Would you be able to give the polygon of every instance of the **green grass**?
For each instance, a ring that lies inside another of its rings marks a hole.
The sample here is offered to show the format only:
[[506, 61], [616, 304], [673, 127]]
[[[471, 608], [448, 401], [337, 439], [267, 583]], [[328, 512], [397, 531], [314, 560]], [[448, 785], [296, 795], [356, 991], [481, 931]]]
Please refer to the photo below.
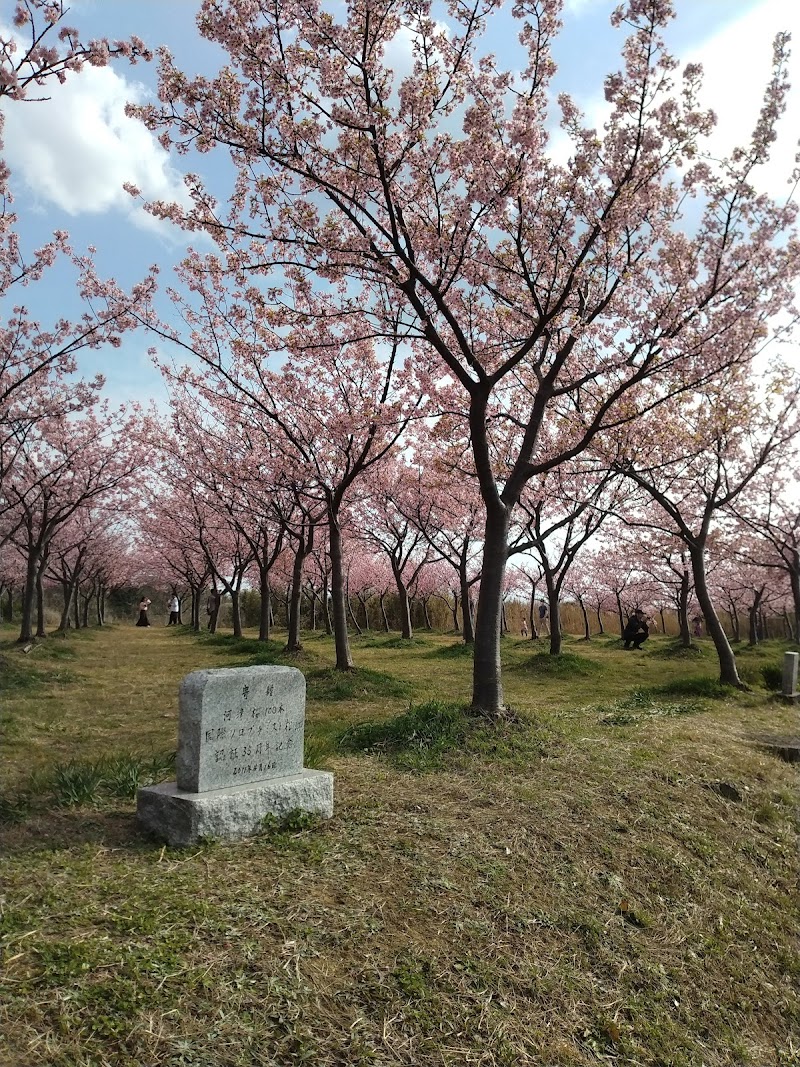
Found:
[[356, 723], [339, 734], [338, 747], [342, 752], [353, 753], [388, 754], [397, 767], [416, 770], [428, 770], [440, 766], [442, 754], [462, 744], [470, 722], [463, 708], [438, 702], [429, 703], [410, 708], [405, 712], [384, 721]]
[[[763, 748], [763, 734], [796, 732], [796, 710], [773, 701], [760, 668], [780, 661], [781, 645], [741, 656], [758, 674], [749, 693], [720, 688], [708, 644], [689, 656], [662, 655], [673, 645], [658, 635], [635, 657], [611, 640], [567, 641], [564, 655], [552, 660], [530, 641], [503, 641], [505, 698], [515, 712], [494, 726], [463, 712], [470, 699], [471, 652], [450, 635], [427, 634], [412, 643], [378, 634], [353, 642], [357, 671], [337, 676], [330, 637], [304, 633], [301, 657], [283, 657], [281, 632], [266, 648], [253, 639], [118, 627], [46, 643], [25, 657], [4, 627], [0, 649], [18, 681], [3, 694], [4, 754], [0, 840], [0, 1067], [292, 1067], [300, 1065], [459, 1067], [474, 1062], [489, 1067], [594, 1067], [798, 1066], [800, 969], [796, 770]], [[168, 850], [145, 837], [135, 826], [133, 792], [140, 783], [172, 777], [179, 679], [193, 669], [273, 661], [297, 664], [308, 676], [306, 763], [335, 771], [335, 814], [325, 823], [296, 814], [241, 843]]]
[[351, 671], [342, 672], [330, 667], [310, 671], [306, 674], [308, 697], [313, 700], [332, 702], [368, 700], [377, 697], [403, 698], [410, 694], [411, 688], [407, 682], [387, 674], [365, 668], [357, 668]]

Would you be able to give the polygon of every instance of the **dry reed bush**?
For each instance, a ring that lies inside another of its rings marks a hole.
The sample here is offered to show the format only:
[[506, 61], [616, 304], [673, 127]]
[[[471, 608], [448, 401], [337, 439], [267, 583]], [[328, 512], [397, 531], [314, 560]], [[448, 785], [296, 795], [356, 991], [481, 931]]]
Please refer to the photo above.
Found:
[[[765, 731], [790, 732], [797, 711], [769, 702], [765, 691], [698, 701], [694, 714], [659, 715], [656, 688], [713, 672], [713, 663], [685, 665], [647, 654], [636, 659], [609, 646], [580, 650], [604, 668], [591, 675], [592, 699], [570, 700], [570, 676], [532, 677], [523, 664], [531, 648], [508, 641], [508, 688], [518, 719], [495, 729], [471, 725], [460, 748], [444, 752], [425, 774], [398, 769], [391, 755], [338, 755], [332, 743], [340, 726], [404, 711], [407, 702], [389, 697], [313, 703], [308, 726], [328, 742], [328, 763], [336, 772], [336, 811], [331, 822], [306, 828], [272, 829], [252, 841], [171, 852], [137, 835], [129, 803], [104, 801], [93, 808], [42, 811], [5, 831], [0, 1064], [225, 1067], [316, 1065], [665, 1065], [791, 1064], [800, 1033], [795, 771], [759, 748], [752, 738]], [[360, 648], [358, 665], [404, 680], [422, 700], [468, 691], [469, 658], [426, 655], [453, 645], [452, 638], [429, 638], [410, 650]], [[169, 698], [172, 718], [148, 727], [160, 745], [173, 736], [176, 681], [189, 668], [238, 662], [248, 650], [224, 658], [215, 644], [154, 633], [149, 644], [151, 695], [137, 714], [155, 719]], [[118, 630], [82, 644], [76, 664], [109, 699], [137, 683], [125, 665], [128, 632]], [[93, 721], [67, 687], [64, 699], [79, 733], [72, 755], [113, 747], [113, 728]], [[641, 718], [619, 725], [602, 722], [602, 708], [624, 701], [645, 681], [650, 686]], [[119, 750], [130, 748], [129, 720], [118, 714]], [[309, 669], [323, 667], [330, 648], [319, 641]], [[148, 669], [138, 653], [130, 670]]]

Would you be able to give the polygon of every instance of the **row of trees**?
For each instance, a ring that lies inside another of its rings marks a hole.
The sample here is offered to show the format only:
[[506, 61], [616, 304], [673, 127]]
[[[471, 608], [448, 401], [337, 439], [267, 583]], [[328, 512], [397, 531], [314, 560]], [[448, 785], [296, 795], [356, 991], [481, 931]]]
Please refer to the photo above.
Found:
[[[250, 580], [262, 591], [262, 636], [268, 633], [270, 576], [291, 557], [288, 646], [297, 647], [304, 582], [326, 610], [329, 590], [337, 667], [349, 670], [348, 586], [360, 564], [380, 553], [390, 567], [402, 612], [402, 632], [410, 636], [408, 596], [440, 568], [460, 608], [465, 639], [474, 643], [473, 707], [493, 717], [503, 709], [500, 651], [504, 599], [517, 579], [549, 600], [553, 653], [560, 649], [559, 603], [571, 594], [580, 604], [606, 585], [622, 612], [626, 585], [612, 588], [611, 576], [646, 573], [675, 604], [687, 635], [689, 596], [696, 597], [719, 656], [721, 681], [739, 685], [736, 662], [716, 606], [737, 593], [743, 571], [789, 583], [795, 638], [800, 617], [797, 501], [791, 494], [798, 420], [798, 375], [779, 361], [766, 367], [762, 349], [788, 335], [800, 262], [793, 201], [781, 205], [757, 192], [757, 169], [765, 163], [786, 98], [786, 38], [776, 41], [773, 73], [753, 138], [720, 164], [704, 148], [714, 118], [699, 108], [700, 69], [686, 66], [679, 87], [661, 35], [672, 13], [668, 0], [629, 0], [613, 17], [628, 29], [621, 70], [605, 80], [610, 115], [602, 132], [588, 127], [571, 99], [559, 97], [560, 127], [572, 146], [569, 165], [557, 164], [548, 148], [551, 46], [558, 29], [557, 3], [515, 5], [524, 74], [502, 71], [483, 48], [485, 22], [496, 6], [449, 8], [385, 0], [350, 7], [343, 23], [314, 3], [294, 8], [205, 0], [198, 16], [199, 31], [227, 51], [230, 64], [214, 78], [186, 76], [161, 52], [159, 104], [132, 110], [179, 154], [228, 151], [233, 181], [225, 204], [194, 174], [187, 181], [192, 206], [149, 204], [152, 213], [213, 237], [219, 252], [187, 255], [172, 295], [183, 326], [159, 320], [151, 304], [152, 277], [129, 297], [102, 287], [109, 341], [137, 321], [162, 338], [159, 356], [172, 391], [173, 428], [163, 447], [127, 450], [144, 428], [106, 423], [105, 436], [120, 479], [134, 477], [137, 455], [150, 457], [140, 521], [140, 552], [162, 562], [165, 581], [233, 600]], [[19, 385], [0, 416], [12, 430], [3, 477], [3, 537], [27, 559], [29, 592], [41, 570], [41, 551], [22, 535], [26, 500], [46, 514], [30, 461], [49, 420], [13, 402]], [[89, 395], [55, 412], [66, 437], [94, 415]], [[406, 72], [394, 74], [385, 57], [399, 39], [413, 42]], [[41, 10], [57, 25], [60, 5], [30, 0], [18, 16], [28, 25]], [[41, 356], [26, 380], [45, 386], [51, 365], [69, 371], [68, 354], [45, 364]], [[105, 62], [110, 47], [84, 49], [67, 33], [67, 56]], [[82, 500], [112, 510], [118, 480]], [[98, 452], [85, 471], [104, 470]]]

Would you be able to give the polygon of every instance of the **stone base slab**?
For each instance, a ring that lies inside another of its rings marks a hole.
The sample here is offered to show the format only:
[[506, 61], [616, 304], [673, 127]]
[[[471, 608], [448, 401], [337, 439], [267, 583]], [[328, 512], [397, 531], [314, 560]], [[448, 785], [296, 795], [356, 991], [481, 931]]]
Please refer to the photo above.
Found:
[[333, 814], [333, 776], [330, 772], [304, 769], [299, 774], [199, 793], [181, 792], [174, 781], [139, 789], [137, 796], [137, 819], [144, 828], [172, 847], [185, 847], [203, 840], [233, 841], [255, 835], [261, 829], [265, 815], [272, 815], [279, 819], [298, 809], [327, 818]]

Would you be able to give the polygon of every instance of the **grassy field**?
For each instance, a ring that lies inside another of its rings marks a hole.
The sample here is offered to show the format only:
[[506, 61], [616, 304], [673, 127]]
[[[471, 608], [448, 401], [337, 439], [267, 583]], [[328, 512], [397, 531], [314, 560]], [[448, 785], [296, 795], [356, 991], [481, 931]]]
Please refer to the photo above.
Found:
[[[118, 627], [52, 638], [26, 655], [14, 646], [11, 628], [0, 629], [0, 857], [0, 1064], [4, 1067], [223, 1067], [414, 1065], [435, 1067], [598, 1064], [726, 1067], [800, 1064], [800, 921], [796, 769], [763, 746], [764, 735], [797, 734], [797, 711], [780, 703], [768, 689], [784, 649], [775, 642], [740, 654], [749, 693], [720, 690], [710, 647], [680, 654], [661, 636], [640, 653], [623, 651], [614, 639], [567, 640], [565, 656], [553, 661], [528, 640], [504, 639], [506, 697], [515, 714], [499, 728], [472, 721], [459, 710], [469, 697], [471, 658], [453, 635], [423, 635], [404, 645], [396, 636], [368, 634], [353, 641], [358, 671], [337, 677], [330, 638], [307, 634], [303, 655], [286, 661], [280, 645], [171, 629]], [[291, 661], [308, 677], [307, 763], [335, 771], [335, 815], [329, 822], [270, 825], [248, 842], [170, 851], [139, 833], [134, 818], [136, 784], [172, 778], [179, 680], [193, 668]]]

